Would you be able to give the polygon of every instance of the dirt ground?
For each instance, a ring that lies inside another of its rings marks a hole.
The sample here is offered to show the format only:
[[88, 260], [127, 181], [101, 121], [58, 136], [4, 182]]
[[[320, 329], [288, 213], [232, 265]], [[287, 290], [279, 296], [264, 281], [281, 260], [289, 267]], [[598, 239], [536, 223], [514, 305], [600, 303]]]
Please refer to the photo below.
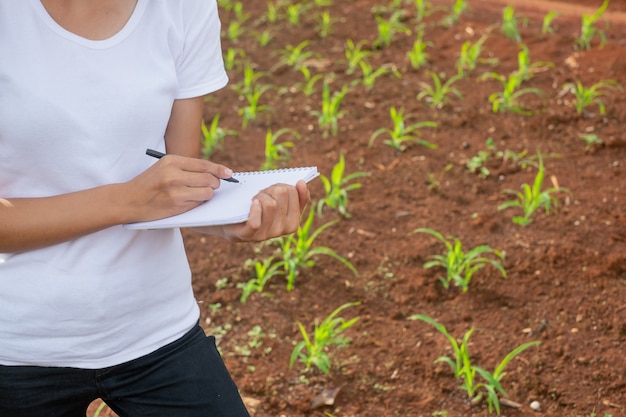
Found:
[[[563, 84], [580, 80], [586, 87], [609, 78], [626, 85], [625, 1], [613, 1], [597, 27], [606, 33], [607, 42], [602, 49], [596, 36], [589, 51], [576, 51], [574, 41], [580, 31], [581, 13], [592, 13], [602, 1], [514, 1], [523, 43], [528, 47], [532, 62], [545, 62], [524, 86], [543, 89], [543, 99], [528, 94], [521, 99], [533, 114], [492, 113], [489, 95], [502, 89], [496, 80], [479, 81], [484, 72], [510, 73], [517, 69], [518, 45], [498, 31], [505, 1], [469, 1], [470, 8], [450, 28], [439, 23], [450, 11], [450, 2], [434, 1], [433, 13], [425, 19], [424, 40], [431, 42], [429, 64], [420, 70], [412, 69], [406, 56], [416, 36], [415, 6], [407, 0], [403, 20], [412, 34], [397, 33], [390, 46], [374, 50], [369, 58], [374, 67], [393, 63], [402, 77], [380, 76], [371, 92], [358, 84], [344, 97], [338, 135], [324, 138], [311, 111], [321, 107], [321, 83], [308, 98], [292, 86], [303, 81], [300, 72], [278, 65], [281, 50], [309, 39], [307, 50], [316, 53], [309, 65], [313, 73], [335, 74], [332, 91], [361, 78], [360, 71], [346, 75], [344, 46], [348, 38], [370, 49], [378, 33], [372, 7], [390, 3], [371, 0], [335, 0], [332, 6], [311, 8], [297, 27], [283, 19], [271, 25], [260, 21], [267, 2], [243, 2], [244, 11], [252, 15], [238, 43], [224, 37], [223, 48], [241, 48], [256, 70], [268, 73], [258, 82], [274, 85], [260, 100], [271, 108], [244, 129], [237, 111], [244, 103], [231, 87], [243, 79], [240, 67], [230, 71], [231, 85], [207, 99], [207, 121], [219, 112], [221, 128], [237, 130], [211, 158], [241, 171], [261, 169], [266, 129], [291, 128], [302, 136], [294, 141], [288, 166], [315, 165], [327, 177], [342, 153], [346, 159], [346, 174], [363, 171], [371, 175], [356, 179], [363, 187], [349, 192], [348, 219], [328, 209], [315, 222], [316, 227], [332, 220], [339, 221], [318, 236], [315, 245], [327, 246], [349, 260], [360, 273], [356, 276], [332, 257], [318, 256], [314, 267], [300, 271], [292, 291], [286, 291], [283, 277], [273, 277], [263, 294], [255, 293], [243, 305], [237, 285], [251, 278], [246, 259], [262, 260], [272, 249], [254, 244], [236, 244], [184, 231], [203, 323], [208, 333], [218, 333], [222, 354], [254, 416], [312, 417], [449, 416], [488, 416], [486, 403], [472, 405], [447, 365], [433, 361], [452, 352], [445, 337], [424, 322], [407, 319], [413, 314], [425, 314], [439, 321], [458, 339], [474, 327], [468, 350], [473, 363], [491, 371], [513, 348], [535, 339], [542, 343], [521, 353], [508, 364], [502, 385], [517, 408], [503, 405], [502, 415], [513, 417], [539, 415], [548, 417], [626, 415], [626, 203], [625, 192], [626, 137], [622, 130], [626, 109], [624, 93], [616, 91], [602, 97], [607, 112], [592, 104], [579, 116], [573, 106], [573, 95], [562, 93]], [[505, 253], [506, 280], [491, 266], [477, 271], [467, 292], [443, 288], [437, 278], [442, 271], [422, 267], [430, 256], [443, 252], [443, 245], [430, 236], [411, 232], [426, 227], [459, 238], [466, 250], [484, 243]], [[342, 312], [344, 319], [361, 318], [344, 333], [353, 340], [347, 348], [328, 350], [333, 364], [329, 375], [288, 363], [293, 347], [301, 339], [297, 321], [311, 331], [314, 324], [348, 301], [361, 303]], [[504, 151], [544, 156], [547, 189], [555, 183], [571, 191], [557, 194], [560, 205], [547, 216], [541, 209], [526, 228], [511, 222], [518, 209], [498, 210], [498, 205], [512, 198], [501, 191], [534, 182], [536, 167], [501, 158]], [[427, 70], [451, 76], [463, 42], [477, 40], [492, 27], [481, 56], [499, 60], [495, 65], [484, 62], [456, 84], [462, 95], [436, 110], [417, 98], [421, 82], [432, 82]], [[435, 121], [438, 127], [421, 129], [422, 138], [439, 146], [432, 150], [413, 142], [401, 153], [384, 144], [384, 135], [368, 146], [371, 135], [379, 128], [392, 126], [388, 109], [401, 107], [412, 122]], [[496, 148], [485, 164], [490, 174], [484, 178], [465, 167], [470, 159], [486, 148], [489, 137]], [[320, 10], [327, 10], [336, 21], [332, 35], [322, 39], [315, 30]], [[552, 34], [541, 34], [542, 17], [550, 10], [559, 10]], [[268, 46], [261, 48], [252, 33], [268, 29], [274, 36]], [[580, 135], [594, 133], [604, 142], [587, 149]], [[324, 194], [320, 179], [310, 183], [314, 205]], [[331, 405], [315, 405], [319, 395], [334, 389]], [[235, 13], [221, 9], [224, 31]], [[259, 325], [265, 337], [248, 333]], [[539, 402], [539, 411], [530, 410], [532, 401]]]

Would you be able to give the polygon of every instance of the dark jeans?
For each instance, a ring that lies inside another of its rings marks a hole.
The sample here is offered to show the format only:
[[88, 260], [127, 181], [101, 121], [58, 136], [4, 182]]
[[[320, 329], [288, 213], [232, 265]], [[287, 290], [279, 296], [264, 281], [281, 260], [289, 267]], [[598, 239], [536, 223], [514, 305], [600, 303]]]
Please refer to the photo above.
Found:
[[249, 415], [216, 347], [214, 338], [205, 336], [203, 329], [197, 326], [179, 340], [167, 345], [148, 355], [116, 366], [96, 370], [69, 368], [18, 366], [0, 366], [0, 417], [85, 417], [88, 405], [97, 398], [102, 398], [110, 408], [122, 417], [248, 417]]

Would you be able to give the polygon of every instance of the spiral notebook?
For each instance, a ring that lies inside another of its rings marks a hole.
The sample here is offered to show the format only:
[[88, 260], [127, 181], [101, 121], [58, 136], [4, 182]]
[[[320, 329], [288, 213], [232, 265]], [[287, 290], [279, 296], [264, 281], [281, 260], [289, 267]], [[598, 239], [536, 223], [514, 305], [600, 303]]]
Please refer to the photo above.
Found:
[[319, 175], [316, 166], [303, 167], [251, 172], [238, 172], [233, 174], [233, 178], [237, 178], [239, 183], [222, 182], [210, 200], [184, 213], [159, 220], [126, 224], [123, 227], [130, 229], [159, 229], [185, 227], [195, 227], [241, 223], [248, 219], [252, 200], [254, 196], [264, 189], [272, 185], [280, 183], [294, 185], [300, 180], [308, 182], [315, 178]]

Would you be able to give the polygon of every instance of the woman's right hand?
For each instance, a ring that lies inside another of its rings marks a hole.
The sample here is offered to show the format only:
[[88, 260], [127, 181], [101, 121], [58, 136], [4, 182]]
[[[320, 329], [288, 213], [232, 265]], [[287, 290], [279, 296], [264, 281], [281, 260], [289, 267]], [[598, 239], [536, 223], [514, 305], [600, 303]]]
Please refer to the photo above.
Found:
[[12, 253], [35, 249], [67, 241], [110, 227], [131, 222], [155, 220], [184, 212], [210, 199], [220, 184], [220, 178], [228, 178], [233, 174], [227, 167], [204, 160], [174, 155], [167, 155], [131, 180], [125, 183], [110, 184], [71, 193], [39, 198], [0, 198], [0, 253]]
[[132, 218], [127, 222], [154, 220], [182, 213], [191, 209], [212, 198], [215, 190], [219, 188], [221, 178], [230, 178], [233, 171], [222, 165], [205, 160], [168, 154], [159, 160], [145, 171], [125, 184], [126, 194], [127, 199], [130, 203], [129, 213]]

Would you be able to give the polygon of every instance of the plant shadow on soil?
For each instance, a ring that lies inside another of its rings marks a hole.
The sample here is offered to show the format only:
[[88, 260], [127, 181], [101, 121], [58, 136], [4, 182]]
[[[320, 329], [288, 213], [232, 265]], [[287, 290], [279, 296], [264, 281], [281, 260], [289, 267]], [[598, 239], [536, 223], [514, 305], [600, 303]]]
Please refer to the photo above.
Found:
[[[472, 2], [457, 24], [447, 28], [438, 23], [450, 7], [450, 2], [434, 2], [439, 8], [425, 20], [424, 40], [432, 42], [428, 67], [414, 71], [406, 56], [416, 35], [412, 2], [405, 2], [403, 22], [412, 29], [412, 35], [397, 34], [389, 47], [371, 51], [370, 61], [375, 67], [392, 62], [403, 76], [379, 78], [371, 92], [358, 85], [345, 96], [339, 134], [324, 138], [311, 111], [320, 107], [321, 83], [309, 98], [291, 87], [302, 81], [300, 72], [275, 65], [283, 48], [309, 39], [307, 50], [316, 54], [309, 64], [314, 73], [334, 73], [333, 91], [361, 76], [345, 74], [344, 46], [347, 39], [371, 45], [377, 34], [373, 0], [335, 1], [333, 6], [311, 9], [297, 27], [282, 20], [271, 25], [257, 21], [266, 11], [266, 2], [244, 2], [244, 11], [251, 15], [245, 32], [237, 43], [223, 36], [223, 48], [242, 48], [255, 70], [267, 72], [260, 82], [286, 88], [286, 92], [270, 91], [261, 100], [272, 109], [243, 129], [237, 110], [243, 103], [231, 87], [242, 79], [239, 68], [230, 71], [231, 85], [207, 99], [206, 120], [220, 113], [220, 127], [239, 131], [238, 137], [228, 137], [211, 158], [241, 171], [261, 168], [266, 129], [290, 128], [299, 132], [288, 166], [315, 165], [327, 176], [344, 153], [347, 173], [367, 170], [371, 175], [357, 179], [363, 186], [349, 193], [349, 219], [327, 210], [315, 225], [339, 219], [316, 240], [350, 260], [360, 273], [357, 277], [331, 257], [317, 257], [315, 267], [301, 271], [291, 292], [286, 292], [284, 279], [274, 277], [262, 295], [255, 293], [242, 305], [237, 284], [251, 278], [243, 266], [246, 259], [260, 259], [256, 244], [237, 244], [184, 231], [195, 291], [207, 333], [227, 329], [219, 345], [225, 361], [255, 416], [417, 416], [447, 411], [450, 416], [487, 416], [485, 404], [471, 406], [446, 364], [433, 363], [439, 356], [452, 354], [444, 337], [426, 323], [406, 319], [416, 313], [432, 316], [458, 338], [475, 327], [469, 348], [473, 363], [490, 370], [512, 349], [534, 339], [542, 344], [525, 351], [508, 364], [502, 386], [521, 408], [502, 407], [503, 416], [531, 416], [530, 402], [539, 401], [542, 416], [621, 415], [626, 404], [625, 353], [626, 323], [626, 205], [624, 176], [626, 103], [622, 92], [604, 95], [605, 115], [595, 105], [579, 116], [573, 107], [572, 96], [560, 95], [563, 84], [579, 80], [588, 85], [610, 78], [626, 85], [625, 26], [598, 24], [607, 35], [607, 44], [600, 49], [597, 37], [588, 51], [575, 51], [574, 40], [580, 31], [580, 15], [566, 12], [569, 4], [598, 8], [600, 1], [547, 2], [546, 9], [518, 8], [521, 39], [528, 47], [532, 61], [552, 62], [525, 84], [545, 91], [545, 98], [522, 98], [533, 114], [492, 113], [488, 97], [501, 88], [496, 81], [478, 81], [479, 75], [490, 70], [507, 75], [516, 69], [518, 46], [492, 27], [482, 55], [498, 59], [497, 66], [482, 63], [457, 85], [463, 96], [436, 110], [416, 98], [421, 82], [431, 82], [426, 69], [451, 76], [463, 42], [475, 41], [501, 19], [502, 1]], [[492, 157], [487, 165], [491, 174], [484, 179], [466, 169], [467, 162], [485, 148], [489, 137], [498, 150], [544, 154], [547, 187], [556, 181], [572, 193], [559, 195], [559, 206], [549, 215], [538, 211], [530, 225], [524, 228], [510, 221], [516, 209], [498, 211], [497, 206], [510, 198], [501, 192], [533, 181], [537, 170]], [[477, 272], [467, 292], [443, 289], [436, 278], [441, 271], [423, 268], [424, 261], [444, 248], [433, 237], [410, 232], [424, 226], [459, 238], [467, 249], [484, 243], [505, 253], [506, 281], [490, 266]], [[361, 317], [346, 333], [353, 341], [346, 349], [330, 351], [333, 365], [330, 375], [289, 366], [290, 353], [300, 337], [296, 321], [309, 328], [345, 302], [362, 302], [342, 312], [343, 318]], [[390, 106], [401, 108], [416, 121], [437, 121], [438, 128], [421, 130], [422, 138], [439, 146], [433, 150], [413, 143], [403, 152], [394, 151], [380, 139], [368, 148], [369, 137], [380, 127], [391, 127]], [[321, 39], [315, 32], [318, 10], [328, 10], [337, 21], [332, 35]], [[312, 408], [311, 403], [324, 388], [342, 387], [332, 406]], [[241, 350], [249, 341], [248, 331], [258, 324], [266, 335], [261, 349]], [[561, 9], [552, 34], [541, 35], [542, 16], [553, 7]], [[579, 135], [594, 132], [604, 143], [587, 151]], [[253, 33], [268, 29], [274, 36], [267, 47], [260, 47]], [[314, 203], [324, 194], [320, 180], [310, 184]], [[626, 9], [623, 2], [611, 2], [606, 17]], [[224, 31], [235, 17], [232, 11], [221, 10]]]

